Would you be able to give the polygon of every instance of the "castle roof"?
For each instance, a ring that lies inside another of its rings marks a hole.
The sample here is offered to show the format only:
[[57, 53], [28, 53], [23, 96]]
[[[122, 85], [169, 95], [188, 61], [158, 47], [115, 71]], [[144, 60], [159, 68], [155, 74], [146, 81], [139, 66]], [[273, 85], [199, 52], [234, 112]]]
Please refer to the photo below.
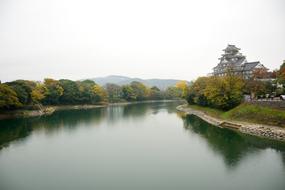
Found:
[[254, 68], [259, 64], [261, 63], [258, 61], [254, 62], [246, 62], [243, 67], [245, 68], [242, 70], [246, 71], [250, 71]]
[[239, 48], [238, 48], [234, 45], [227, 44], [229, 45], [225, 48], [227, 49], [224, 49], [225, 52], [230, 51], [238, 51], [241, 49]]

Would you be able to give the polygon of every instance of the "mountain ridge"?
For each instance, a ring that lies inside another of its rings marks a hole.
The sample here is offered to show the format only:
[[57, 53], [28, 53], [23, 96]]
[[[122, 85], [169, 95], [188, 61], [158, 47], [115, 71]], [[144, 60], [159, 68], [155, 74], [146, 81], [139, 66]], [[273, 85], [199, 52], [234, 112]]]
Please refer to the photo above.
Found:
[[119, 85], [124, 85], [129, 84], [134, 81], [140, 82], [149, 87], [155, 86], [162, 90], [164, 90], [169, 87], [172, 86], [173, 86], [178, 82], [182, 80], [174, 79], [163, 79], [155, 78], [147, 79], [143, 79], [135, 77], [130, 77], [118, 75], [107, 75], [109, 76], [101, 77], [89, 78], [89, 80], [92, 80], [98, 84], [102, 86], [106, 85], [107, 83], [111, 83]]

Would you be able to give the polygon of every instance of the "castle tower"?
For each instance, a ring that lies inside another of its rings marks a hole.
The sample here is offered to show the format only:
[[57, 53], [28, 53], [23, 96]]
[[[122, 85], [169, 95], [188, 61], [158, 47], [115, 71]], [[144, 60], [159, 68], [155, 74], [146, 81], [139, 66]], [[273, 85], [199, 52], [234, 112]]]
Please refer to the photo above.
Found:
[[229, 70], [234, 72], [235, 74], [242, 73], [243, 68], [243, 64], [247, 62], [246, 57], [239, 52], [240, 50], [240, 48], [238, 48], [234, 45], [229, 45], [226, 47], [227, 48], [223, 50], [224, 52], [219, 60], [220, 60], [219, 64], [214, 68], [214, 72], [213, 74], [217, 76], [221, 76], [228, 72]]

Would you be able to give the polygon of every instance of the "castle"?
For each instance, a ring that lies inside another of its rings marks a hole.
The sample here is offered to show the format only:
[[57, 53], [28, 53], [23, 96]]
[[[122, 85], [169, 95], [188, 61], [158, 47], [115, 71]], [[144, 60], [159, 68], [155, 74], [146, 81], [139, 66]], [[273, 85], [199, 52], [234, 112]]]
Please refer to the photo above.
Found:
[[249, 79], [253, 77], [253, 73], [255, 69], [264, 69], [268, 70], [267, 68], [262, 65], [259, 61], [253, 62], [249, 62], [246, 60], [246, 56], [242, 55], [239, 51], [240, 51], [240, 48], [238, 48], [234, 45], [228, 45], [223, 51], [224, 51], [224, 53], [220, 59], [219, 57], [220, 62], [219, 63], [215, 68], [214, 66], [213, 71], [215, 72], [211, 73], [215, 76], [221, 76], [225, 75], [229, 72], [234, 73], [234, 74], [243, 76], [243, 78], [248, 79]]

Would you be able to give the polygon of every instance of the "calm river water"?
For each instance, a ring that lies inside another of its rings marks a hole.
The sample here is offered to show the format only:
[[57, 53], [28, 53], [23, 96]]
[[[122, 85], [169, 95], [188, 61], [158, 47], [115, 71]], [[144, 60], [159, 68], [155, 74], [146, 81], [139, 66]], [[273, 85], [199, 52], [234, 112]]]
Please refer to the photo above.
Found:
[[59, 111], [50, 116], [35, 118], [0, 121], [0, 190], [67, 190], [102, 189], [127, 190], [190, 189], [196, 190], [203, 189], [231, 189], [266, 190], [285, 189], [285, 145], [243, 135], [232, 131], [211, 126], [197, 117], [183, 117], [174, 109], [179, 103], [167, 103], [151, 103], [117, 106], [87, 110], [79, 110]]

